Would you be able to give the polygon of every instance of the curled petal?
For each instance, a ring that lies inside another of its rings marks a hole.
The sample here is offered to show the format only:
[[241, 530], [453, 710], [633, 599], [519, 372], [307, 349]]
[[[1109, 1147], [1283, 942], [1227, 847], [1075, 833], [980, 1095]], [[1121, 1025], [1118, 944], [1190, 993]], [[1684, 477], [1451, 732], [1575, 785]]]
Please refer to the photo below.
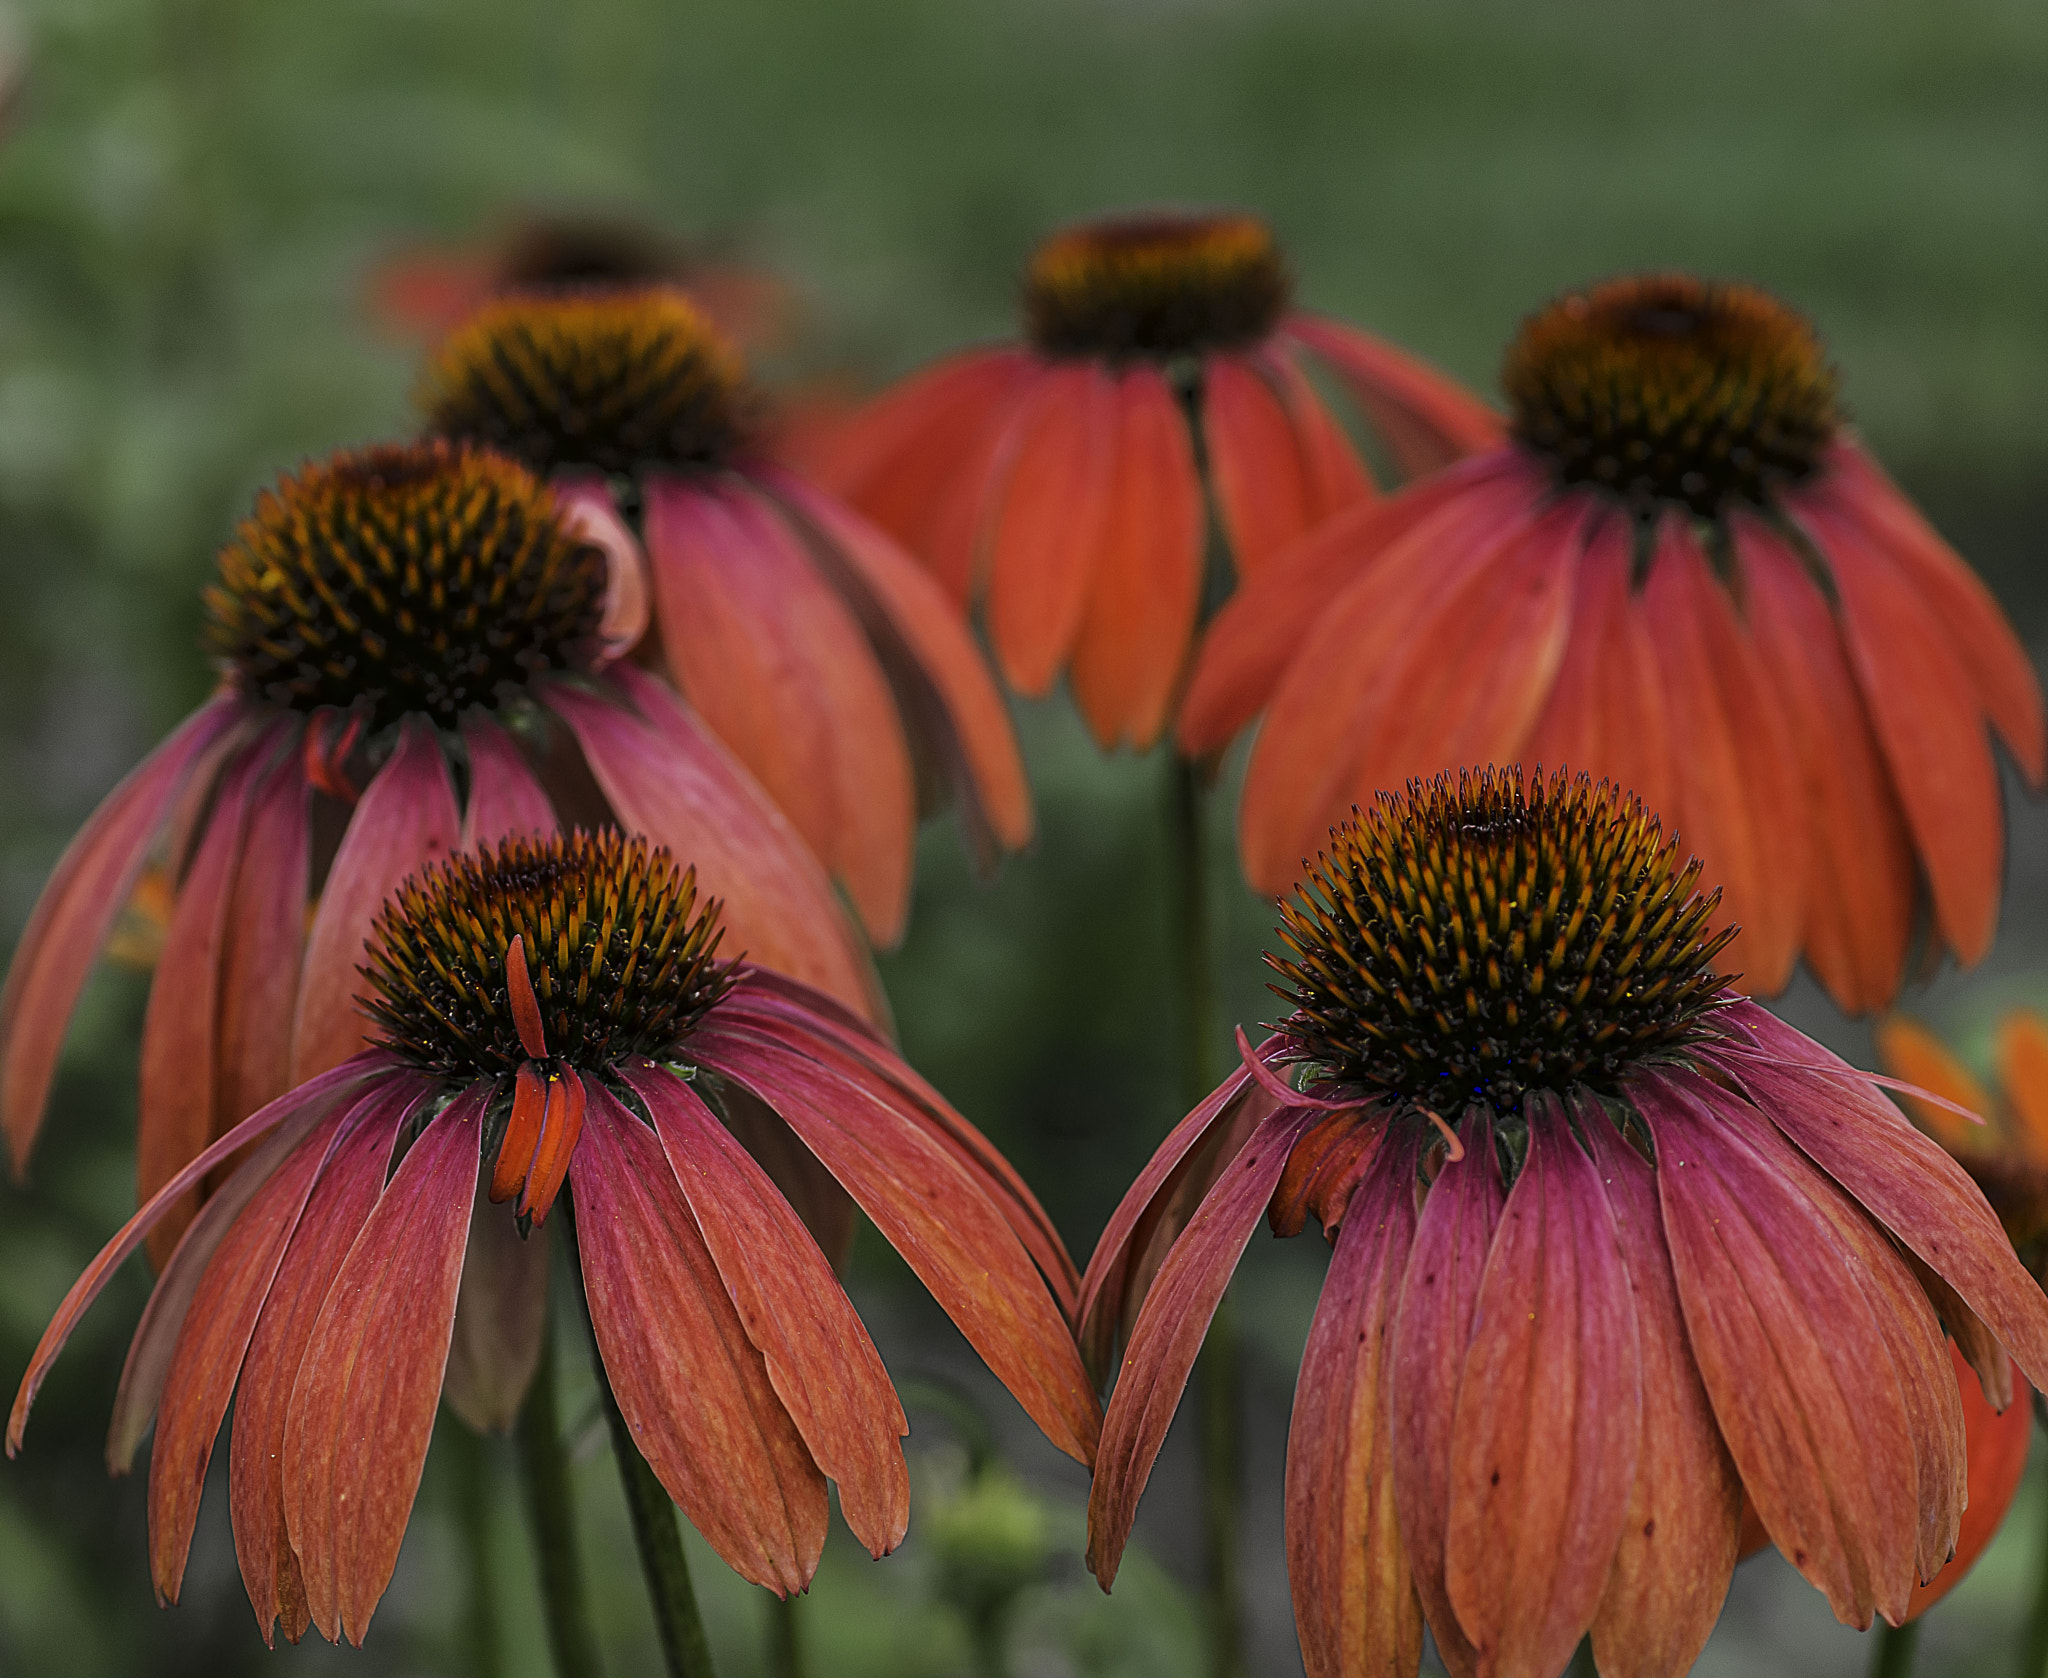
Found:
[[607, 562], [607, 584], [598, 637], [606, 663], [631, 651], [646, 633], [651, 616], [646, 561], [639, 544], [618, 513], [608, 485], [598, 475], [565, 474], [555, 479], [553, 489], [566, 531], [604, 552]]

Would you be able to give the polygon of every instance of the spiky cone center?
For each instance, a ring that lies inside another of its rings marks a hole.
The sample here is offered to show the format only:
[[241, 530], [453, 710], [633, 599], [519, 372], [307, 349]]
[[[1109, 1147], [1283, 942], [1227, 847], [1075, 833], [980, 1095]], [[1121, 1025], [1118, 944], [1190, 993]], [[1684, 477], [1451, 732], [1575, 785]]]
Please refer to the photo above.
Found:
[[727, 463], [747, 442], [749, 401], [739, 354], [679, 290], [659, 285], [627, 287], [552, 288], [507, 294], [486, 303], [447, 337], [426, 368], [416, 399], [432, 431], [497, 447], [544, 476], [562, 468], [588, 468], [627, 479], [651, 468], [708, 469]]
[[563, 528], [550, 491], [510, 458], [465, 445], [434, 441], [340, 453], [285, 477], [263, 494], [218, 558], [218, 581], [207, 589], [205, 642], [251, 696], [304, 711], [367, 706], [372, 731], [415, 711], [450, 729], [470, 706], [493, 707], [543, 673], [589, 669], [597, 656], [607, 583], [605, 556]]
[[1284, 258], [1267, 224], [1248, 214], [1155, 212], [1096, 220], [1063, 229], [1041, 244], [1030, 261], [1024, 284], [1023, 309], [1028, 336], [1039, 350], [1051, 357], [1168, 360], [1257, 344], [1273, 332], [1290, 301], [1291, 282]]
[[1454, 1120], [1475, 1103], [1511, 1117], [1531, 1090], [1616, 1092], [1630, 1066], [1678, 1053], [1704, 1035], [1706, 1018], [1726, 983], [1712, 963], [1735, 929], [1708, 930], [1717, 896], [1699, 892], [1701, 864], [1685, 859], [1638, 800], [1585, 776], [1524, 779], [1519, 769], [1489, 769], [1414, 783], [1339, 827], [1282, 912], [1283, 953], [1267, 957], [1286, 983], [1272, 987], [1296, 1010], [1279, 1028], [1294, 1052], [1332, 1083], [1419, 1113]]
[[674, 1060], [694, 1027], [730, 988], [730, 964], [715, 959], [720, 936], [718, 904], [699, 905], [693, 869], [678, 868], [668, 851], [611, 831], [515, 839], [427, 867], [400, 887], [376, 918], [364, 972], [373, 989], [363, 1002], [386, 1047], [424, 1070], [454, 1082], [503, 1077], [538, 1059], [594, 1074], [626, 1055]]
[[1779, 488], [1809, 476], [1841, 424], [1837, 376], [1810, 321], [1757, 287], [1660, 274], [1616, 279], [1562, 296], [1526, 320], [1507, 352], [1502, 377], [1516, 439], [1545, 458], [1560, 483], [1604, 488], [1644, 515], [1674, 504], [1707, 519], [1719, 519], [1735, 504], [1769, 506]]

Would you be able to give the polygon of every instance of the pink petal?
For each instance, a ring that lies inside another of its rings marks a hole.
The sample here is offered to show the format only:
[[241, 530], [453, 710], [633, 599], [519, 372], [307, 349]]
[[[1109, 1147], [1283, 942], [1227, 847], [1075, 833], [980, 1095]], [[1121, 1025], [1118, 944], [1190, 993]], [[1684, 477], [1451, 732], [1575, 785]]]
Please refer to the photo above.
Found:
[[1277, 1183], [1293, 1146], [1320, 1115], [1305, 1109], [1281, 1109], [1265, 1118], [1199, 1207], [1167, 1257], [1138, 1314], [1105, 1418], [1090, 1496], [1087, 1564], [1106, 1590], [1115, 1578], [1140, 1498], [1218, 1304]]
[[667, 1158], [750, 1340], [764, 1357], [769, 1378], [820, 1469], [839, 1485], [842, 1512], [857, 1537], [879, 1558], [900, 1544], [909, 1518], [909, 1482], [900, 1442], [909, 1424], [874, 1346], [822, 1253], [773, 1183], [687, 1083], [649, 1062], [620, 1064], [619, 1073], [646, 1103]]
[[1540, 1094], [1525, 1099], [1529, 1141], [1525, 1163], [1505, 1203], [1480, 1284], [1452, 1423], [1445, 1577], [1449, 1597], [1483, 1674], [1561, 1673], [1595, 1615], [1626, 1519], [1641, 1439], [1641, 1367], [1629, 1277], [1599, 1173], [1568, 1129], [1556, 1098]]
[[128, 899], [161, 826], [184, 789], [191, 771], [215, 744], [251, 713], [246, 700], [223, 690], [185, 722], [107, 796], [59, 860], [16, 947], [0, 999], [0, 1130], [4, 1130], [14, 1171], [20, 1176], [39, 1128], [68, 1023], [82, 986], [117, 916]]
[[1416, 1147], [1412, 1132], [1404, 1129], [1379, 1148], [1350, 1199], [1313, 1322], [1296, 1385], [1286, 1464], [1287, 1562], [1299, 1641], [1308, 1678], [1412, 1678], [1420, 1661], [1422, 1618], [1396, 1516], [1390, 1404], [1391, 1343], [1394, 1314], [1415, 1231]]
[[540, 1360], [547, 1323], [550, 1242], [545, 1228], [537, 1224], [523, 1237], [509, 1208], [494, 1204], [481, 1192], [473, 1210], [442, 1397], [470, 1428], [481, 1433], [509, 1433], [514, 1426]]
[[1477, 1111], [1461, 1124], [1465, 1158], [1442, 1167], [1423, 1202], [1395, 1323], [1391, 1379], [1396, 1507], [1417, 1591], [1447, 1667], [1460, 1678], [1475, 1669], [1476, 1656], [1453, 1611], [1444, 1579], [1451, 1494], [1452, 1420], [1482, 1276], [1504, 1199], [1490, 1123]]
[[714, 1018], [690, 1039], [691, 1058], [730, 1077], [774, 1107], [835, 1176], [1055, 1445], [1084, 1463], [1093, 1458], [1100, 1416], [1065, 1319], [982, 1178], [932, 1137], [902, 1106], [795, 1053], [773, 1038]]
[[555, 809], [515, 740], [481, 708], [464, 713], [461, 729], [469, 761], [470, 775], [468, 795], [462, 818], [460, 848], [467, 851], [517, 835], [553, 836], [561, 828]]
[[882, 1017], [886, 1007], [859, 938], [825, 875], [790, 825], [750, 777], [661, 683], [622, 664], [613, 675], [642, 713], [638, 715], [568, 684], [548, 683], [545, 702], [568, 724], [620, 825], [672, 850], [679, 864], [696, 866], [700, 891], [724, 901], [727, 932], [723, 951], [790, 973], [870, 1017]]
[[411, 1146], [359, 1232], [323, 1304], [292, 1390], [284, 1437], [286, 1524], [301, 1568], [310, 1616], [325, 1636], [361, 1643], [391, 1576], [421, 1477], [448, 1354], [479, 1163], [479, 1126], [486, 1097], [472, 1090], [435, 1117]]
[[653, 1134], [593, 1080], [583, 1140], [571, 1168], [582, 1276], [601, 1357], [622, 1413], [644, 1457], [691, 1521], [727, 1564], [754, 1583], [784, 1595], [808, 1586], [825, 1537], [827, 1506], [824, 1481], [770, 1382]]
[[363, 983], [359, 973], [375, 915], [400, 882], [458, 846], [461, 824], [448, 771], [433, 725], [411, 714], [402, 722], [399, 743], [357, 802], [326, 880], [308, 937], [293, 1034], [292, 1073], [300, 1080], [340, 1063], [364, 1045], [366, 1024], [354, 1002]]
[[565, 531], [604, 552], [607, 562], [607, 589], [598, 634], [605, 662], [624, 656], [638, 645], [647, 632], [651, 615], [647, 563], [638, 541], [619, 515], [609, 487], [599, 474], [563, 473], [551, 482]]

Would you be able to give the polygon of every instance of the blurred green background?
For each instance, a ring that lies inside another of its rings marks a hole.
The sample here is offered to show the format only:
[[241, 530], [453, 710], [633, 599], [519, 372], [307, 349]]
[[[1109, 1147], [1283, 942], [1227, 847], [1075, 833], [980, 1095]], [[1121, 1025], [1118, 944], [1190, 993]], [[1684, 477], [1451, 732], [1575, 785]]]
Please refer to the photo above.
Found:
[[[403, 245], [490, 237], [526, 211], [624, 215], [790, 282], [800, 326], [767, 371], [872, 384], [964, 339], [1006, 332], [1018, 262], [1050, 222], [1134, 200], [1236, 201], [1269, 213], [1293, 254], [1304, 300], [1385, 332], [1484, 386], [1516, 318], [1558, 287], [1619, 268], [1674, 264], [1761, 280], [1818, 318], [1867, 438], [1999, 591], [2031, 645], [2048, 633], [2048, 9], [2033, 0], [1712, 5], [1341, 3], [1337, 0], [725, 0], [696, 6], [521, 0], [39, 0], [0, 11], [0, 55], [16, 76], [0, 146], [0, 935], [12, 938], [61, 844], [100, 795], [209, 684], [195, 647], [198, 584], [253, 489], [306, 454], [404, 429], [416, 345], [370, 319], [365, 276]], [[1058, 699], [1021, 716], [1043, 816], [1037, 848], [981, 888], [944, 825], [928, 834], [913, 932], [886, 967], [908, 1053], [1013, 1154], [1081, 1255], [1175, 1111], [1159, 830], [1163, 764], [1096, 757]], [[837, 1540], [802, 1618], [817, 1675], [986, 1671], [992, 1647], [1017, 1675], [1186, 1673], [1196, 1662], [1186, 1440], [1170, 1442], [1116, 1595], [1103, 1599], [1079, 1568], [1081, 1482], [970, 1367], [945, 1324], [872, 1240], [857, 1254], [855, 1291], [898, 1373], [962, 1386], [995, 1442], [935, 1401], [914, 1414], [918, 1491], [909, 1543], [879, 1566]], [[397, 1579], [363, 1652], [261, 1649], [233, 1569], [223, 1497], [210, 1497], [181, 1607], [150, 1602], [139, 1481], [107, 1481], [98, 1457], [116, 1369], [147, 1285], [139, 1261], [94, 1313], [46, 1391], [26, 1456], [0, 1470], [0, 1672], [465, 1672], [473, 1644], [461, 1509], [483, 1509], [505, 1673], [545, 1671], [527, 1547], [501, 1451], [439, 1441]], [[127, 1150], [141, 981], [111, 972], [88, 992], [31, 1189], [0, 1188], [0, 1377], [11, 1382], [63, 1287], [131, 1205]], [[1281, 1560], [1279, 1474], [1291, 1380], [1321, 1272], [1320, 1243], [1256, 1239], [1241, 1285], [1253, 1338], [1248, 1536], [1258, 1673], [1298, 1673]], [[1701, 1672], [1814, 1677], [1862, 1670], [1868, 1649], [1773, 1557], [1746, 1565]], [[1970, 1042], [2011, 999], [2048, 995], [2048, 822], [2017, 797], [2005, 935], [1979, 972], [1938, 977], [1910, 1006]], [[2037, 1474], [1998, 1549], [1930, 1622], [1922, 1670], [1998, 1671], [2043, 1555], [2048, 1481]], [[610, 1465], [594, 1447], [578, 1481], [612, 1670], [648, 1670], [654, 1647]], [[759, 1671], [765, 1601], [695, 1550], [722, 1670]], [[1257, 954], [1268, 918], [1220, 858], [1233, 1020], [1264, 1017]], [[1852, 1054], [1869, 1039], [1801, 986], [1786, 1011]]]

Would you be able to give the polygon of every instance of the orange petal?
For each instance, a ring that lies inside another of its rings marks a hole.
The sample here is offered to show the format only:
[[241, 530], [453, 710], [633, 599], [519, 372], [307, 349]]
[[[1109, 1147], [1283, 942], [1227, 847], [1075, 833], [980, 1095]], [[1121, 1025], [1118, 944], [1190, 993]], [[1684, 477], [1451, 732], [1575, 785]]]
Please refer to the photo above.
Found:
[[1916, 1587], [1909, 1603], [1907, 1620], [1917, 1619], [1964, 1579], [2001, 1528], [2024, 1474], [2033, 1430], [2033, 1407], [2030, 1390], [2021, 1381], [2013, 1400], [2002, 1411], [1993, 1407], [1975, 1372], [1953, 1343], [1949, 1347], [1960, 1396], [1967, 1439], [1968, 1467], [1968, 1505], [1963, 1515], [1953, 1555], [1932, 1579]]
[[[1880, 1019], [1875, 1029], [1876, 1047], [1882, 1065], [1892, 1076], [1918, 1086], [1983, 1116], [1992, 1111], [1989, 1093], [1931, 1031], [1907, 1017], [1894, 1014]], [[1918, 1124], [1953, 1153], [1983, 1152], [1990, 1145], [1986, 1130], [1945, 1107], [1903, 1096], [1907, 1110]]]
[[543, 1126], [549, 1086], [536, 1064], [528, 1060], [516, 1070], [513, 1102], [500, 1148], [493, 1166], [488, 1189], [489, 1201], [501, 1204], [522, 1192], [530, 1173]]
[[1505, 441], [1505, 427], [1498, 413], [1450, 377], [1380, 339], [1327, 317], [1299, 313], [1288, 318], [1285, 333], [1313, 351], [1336, 372], [1376, 424], [1400, 468], [1411, 477], [1421, 478], [1464, 456], [1485, 452]]
[[1252, 577], [1312, 523], [1317, 497], [1286, 406], [1265, 369], [1246, 355], [1213, 355], [1203, 362], [1202, 423], [1214, 488], [1237, 576]]
[[[2027, 1146], [2037, 1157], [2048, 1158], [2048, 1022], [2032, 1011], [2020, 1010], [2007, 1014], [2000, 1022], [1997, 1039], [1999, 1081]], [[1972, 1110], [1982, 1114], [1989, 1109], [1975, 1104]]]
[[570, 1162], [584, 1126], [588, 1098], [586, 1085], [574, 1068], [564, 1065], [548, 1074], [545, 1113], [533, 1160], [516, 1207], [519, 1216], [531, 1218], [536, 1228], [543, 1224], [568, 1174]]

